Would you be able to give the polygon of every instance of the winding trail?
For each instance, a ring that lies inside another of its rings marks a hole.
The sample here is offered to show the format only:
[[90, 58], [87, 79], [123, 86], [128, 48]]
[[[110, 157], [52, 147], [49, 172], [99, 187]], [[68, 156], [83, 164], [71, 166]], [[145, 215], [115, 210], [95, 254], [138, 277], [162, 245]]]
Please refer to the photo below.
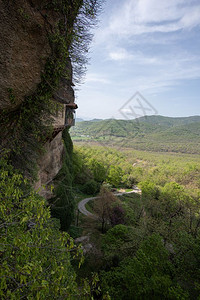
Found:
[[82, 200], [78, 203], [78, 209], [82, 214], [86, 216], [94, 219], [98, 219], [98, 217], [94, 214], [93, 214], [87, 210], [85, 206], [90, 200], [94, 200], [100, 197], [89, 197], [91, 198], [86, 198]]
[[[93, 214], [87, 210], [85, 206], [89, 201], [94, 200], [100, 198], [98, 197], [99, 196], [95, 197], [86, 198], [82, 200], [78, 203], [78, 209], [82, 214], [86, 216], [94, 219], [98, 219], [98, 216], [94, 214]], [[137, 188], [133, 189], [132, 191], [128, 192], [114, 193], [115, 196], [121, 196], [125, 194], [127, 194], [136, 193], [141, 194], [141, 190]]]

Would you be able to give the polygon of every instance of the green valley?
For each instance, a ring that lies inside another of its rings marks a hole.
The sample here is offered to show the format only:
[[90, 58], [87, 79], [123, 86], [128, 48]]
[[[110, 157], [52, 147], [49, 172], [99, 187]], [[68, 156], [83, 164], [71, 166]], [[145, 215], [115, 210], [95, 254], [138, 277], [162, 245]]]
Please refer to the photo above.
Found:
[[[71, 132], [74, 142], [74, 187], [77, 194], [84, 193], [89, 196], [98, 195], [98, 197], [89, 201], [87, 205], [89, 212], [94, 214], [98, 217], [94, 219], [87, 216], [81, 215], [79, 225], [82, 230], [82, 235], [90, 241], [91, 249], [86, 251], [84, 268], [78, 272], [80, 278], [90, 277], [91, 272], [98, 272], [103, 295], [108, 295], [113, 299], [121, 300], [134, 299], [198, 299], [200, 293], [199, 258], [200, 220], [200, 170], [199, 141], [200, 117], [180, 118], [172, 118], [153, 116], [134, 121], [112, 120], [80, 122]], [[137, 186], [143, 193], [126, 194], [116, 197], [112, 192], [120, 189], [129, 191]], [[87, 248], [87, 244], [83, 243], [83, 247]], [[129, 138], [135, 134], [134, 139]]]
[[80, 122], [70, 130], [73, 141], [90, 141], [108, 146], [115, 146], [133, 148], [139, 150], [171, 152], [192, 153], [200, 154], [200, 116], [196, 116], [184, 118], [174, 118], [158, 116], [147, 116], [132, 120], [120, 120], [112, 119], [96, 121], [88, 121]]

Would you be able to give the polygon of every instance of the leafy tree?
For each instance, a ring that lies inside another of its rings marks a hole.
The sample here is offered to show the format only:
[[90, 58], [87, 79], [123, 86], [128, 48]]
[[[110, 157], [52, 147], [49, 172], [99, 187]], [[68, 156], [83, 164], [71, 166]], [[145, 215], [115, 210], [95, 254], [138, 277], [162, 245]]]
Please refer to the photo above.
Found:
[[140, 183], [140, 187], [142, 191], [142, 195], [143, 199], [158, 199], [159, 195], [159, 190], [157, 186], [156, 187], [155, 183], [149, 181], [145, 181]]
[[29, 185], [19, 172], [14, 171], [13, 167], [8, 164], [6, 160], [0, 159], [0, 166], [1, 170], [0, 177], [0, 274], [1, 279], [0, 292], [1, 299], [52, 299], [52, 294], [55, 299], [72, 299], [81, 293], [76, 284], [76, 275], [72, 268], [71, 263], [72, 258], [79, 254], [80, 250], [76, 249], [72, 240], [67, 233], [61, 233], [55, 220], [50, 218], [50, 211], [47, 207], [44, 199], [30, 189]]
[[91, 158], [88, 163], [89, 170], [90, 169], [93, 173], [94, 179], [98, 182], [103, 182], [105, 180], [106, 176], [106, 172], [107, 172], [105, 168], [103, 163], [96, 160], [97, 159]]
[[124, 258], [124, 247], [126, 243], [126, 242], [130, 240], [130, 233], [131, 229], [126, 226], [121, 224], [119, 224], [108, 230], [102, 239], [102, 250], [104, 255], [103, 257], [106, 268], [112, 266], [118, 266], [119, 262]]
[[91, 180], [85, 183], [82, 187], [82, 191], [85, 193], [89, 195], [94, 195], [99, 192], [100, 187], [99, 183], [92, 179]]
[[128, 188], [133, 188], [133, 185], [136, 184], [136, 178], [131, 174], [125, 174], [122, 179], [123, 185]]
[[73, 158], [72, 156], [73, 161], [74, 177], [74, 182], [75, 184], [79, 184], [83, 185], [84, 184], [90, 180], [93, 179], [93, 175], [91, 169], [90, 171], [86, 165], [86, 162], [84, 158], [81, 154], [80, 152], [74, 151], [73, 154]]
[[110, 293], [112, 298], [118, 300], [125, 299], [129, 300], [136, 299], [188, 299], [188, 294], [184, 292], [180, 286], [173, 279], [174, 269], [173, 265], [169, 260], [169, 254], [163, 245], [161, 237], [157, 235], [153, 235], [144, 241], [134, 257], [125, 258], [118, 267], [114, 268], [107, 272], [103, 271], [101, 274], [103, 288]]
[[113, 205], [117, 200], [117, 199], [113, 194], [113, 193], [108, 190], [103, 184], [100, 190], [99, 199], [96, 200], [94, 204], [94, 212], [96, 213], [101, 224], [101, 230], [103, 234], [106, 230], [108, 224], [111, 223], [111, 217]]
[[124, 224], [125, 222], [125, 212], [122, 206], [118, 205], [116, 206], [114, 206], [111, 211], [110, 219], [111, 221], [111, 225], [114, 226], [120, 224]]
[[107, 179], [109, 183], [116, 187], [117, 187], [121, 184], [122, 180], [122, 176], [123, 174], [122, 169], [118, 166], [116, 166], [112, 165], [109, 169]]

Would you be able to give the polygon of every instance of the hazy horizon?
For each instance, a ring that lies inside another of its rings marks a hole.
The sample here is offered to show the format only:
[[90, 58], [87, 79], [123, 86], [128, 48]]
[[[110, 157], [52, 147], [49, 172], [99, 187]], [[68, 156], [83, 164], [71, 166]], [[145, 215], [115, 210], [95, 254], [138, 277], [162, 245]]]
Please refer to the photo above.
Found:
[[[187, 118], [196, 117], [200, 117], [200, 115], [196, 115], [184, 116], [174, 116], [158, 115], [147, 115], [143, 116], [136, 118], [135, 119], [137, 119], [144, 117], [150, 117], [155, 116], [159, 117], [174, 118]], [[94, 118], [90, 117], [90, 118], [79, 117], [79, 116], [75, 118], [77, 119], [83, 119], [83, 121], [99, 120], [106, 120], [110, 119], [123, 120], [134, 120], [134, 119], [133, 117], [133, 119], [113, 118], [115, 117], [107, 118]]]

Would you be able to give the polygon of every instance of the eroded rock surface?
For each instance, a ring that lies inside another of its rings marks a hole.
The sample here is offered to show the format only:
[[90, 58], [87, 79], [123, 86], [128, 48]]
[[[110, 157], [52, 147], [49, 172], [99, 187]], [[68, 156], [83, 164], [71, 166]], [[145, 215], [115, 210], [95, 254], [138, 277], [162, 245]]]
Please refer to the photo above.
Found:
[[[38, 180], [35, 186], [35, 189], [43, 196], [48, 199], [52, 196], [51, 189], [50, 187], [52, 183], [52, 181], [61, 168], [62, 166], [63, 159], [64, 153], [64, 146], [62, 140], [62, 132], [60, 132], [53, 140], [45, 144], [45, 152], [44, 154], [38, 162], [39, 171], [38, 174]], [[41, 187], [45, 184], [45, 188]]]
[[[28, 1], [20, 0], [14, 1], [4, 0], [0, 0], [0, 9], [1, 13], [0, 22], [0, 59], [1, 71], [0, 94], [0, 109], [10, 109], [14, 110], [24, 99], [24, 97], [33, 93], [41, 79], [41, 74], [44, 68], [45, 62], [51, 51], [45, 29], [45, 20], [38, 8], [38, 1]], [[11, 89], [14, 97], [14, 101], [10, 101], [9, 96], [9, 89]]]

